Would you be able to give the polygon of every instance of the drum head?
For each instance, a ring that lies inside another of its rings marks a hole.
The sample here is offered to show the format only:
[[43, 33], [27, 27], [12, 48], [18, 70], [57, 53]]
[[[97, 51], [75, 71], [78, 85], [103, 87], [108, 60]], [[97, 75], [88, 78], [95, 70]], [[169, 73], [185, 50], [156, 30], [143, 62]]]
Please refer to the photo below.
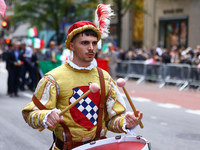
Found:
[[89, 150], [139, 150], [143, 149], [145, 145], [143, 143], [129, 142], [121, 142], [119, 143], [112, 143], [99, 146], [92, 148], [86, 149]]

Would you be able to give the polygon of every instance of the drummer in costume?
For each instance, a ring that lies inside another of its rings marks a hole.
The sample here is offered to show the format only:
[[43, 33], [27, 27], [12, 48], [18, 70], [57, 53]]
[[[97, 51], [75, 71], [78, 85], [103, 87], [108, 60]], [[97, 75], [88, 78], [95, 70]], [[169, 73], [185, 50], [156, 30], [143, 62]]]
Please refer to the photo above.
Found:
[[[32, 128], [37, 129], [41, 127], [47, 128], [54, 132], [54, 137], [55, 141], [51, 148], [56, 150], [61, 149], [70, 149], [93, 140], [97, 139], [97, 127], [99, 123], [101, 124], [100, 137], [101, 138], [105, 137], [107, 130], [119, 133], [126, 133], [132, 130], [138, 125], [142, 118], [142, 112], [137, 118], [133, 113], [129, 113], [124, 116], [120, 115], [126, 111], [125, 103], [113, 79], [106, 71], [102, 70], [105, 83], [105, 101], [103, 105], [100, 105], [102, 90], [101, 88], [97, 93], [90, 93], [82, 100], [68, 111], [61, 117], [57, 116], [59, 112], [71, 104], [90, 88], [88, 86], [92, 83], [97, 83], [101, 87], [100, 79], [96, 61], [94, 58], [97, 51], [97, 42], [108, 33], [107, 28], [109, 24], [108, 18], [112, 15], [112, 11], [109, 5], [100, 4], [96, 12], [100, 23], [97, 28], [92, 22], [86, 21], [80, 21], [75, 23], [70, 27], [65, 44], [67, 48], [73, 52], [73, 57], [68, 59], [66, 63], [56, 68], [44, 75], [44, 76], [39, 82], [35, 91], [31, 102], [23, 108], [22, 113], [25, 120]], [[98, 113], [100, 110], [100, 106], [103, 106], [102, 121], [98, 121]], [[72, 141], [72, 146], [70, 145], [70, 141]]]

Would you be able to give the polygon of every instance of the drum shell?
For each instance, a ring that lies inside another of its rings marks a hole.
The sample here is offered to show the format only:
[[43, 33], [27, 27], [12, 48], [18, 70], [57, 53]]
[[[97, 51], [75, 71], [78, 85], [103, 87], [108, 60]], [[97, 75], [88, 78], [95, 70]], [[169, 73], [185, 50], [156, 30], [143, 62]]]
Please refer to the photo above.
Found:
[[105, 139], [96, 141], [86, 144], [83, 145], [73, 149], [74, 150], [108, 150], [114, 149], [115, 150], [146, 150], [150, 150], [150, 144], [146, 139], [139, 136], [135, 137], [131, 136], [115, 136], [117, 137], [109, 138]]

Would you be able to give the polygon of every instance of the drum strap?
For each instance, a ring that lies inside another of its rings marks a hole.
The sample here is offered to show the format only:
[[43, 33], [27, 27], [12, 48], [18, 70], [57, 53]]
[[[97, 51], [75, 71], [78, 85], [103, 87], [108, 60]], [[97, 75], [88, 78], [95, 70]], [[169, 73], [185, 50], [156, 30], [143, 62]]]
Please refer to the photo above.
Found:
[[[69, 129], [65, 123], [61, 122], [60, 123], [62, 126], [64, 130], [66, 138], [66, 141], [61, 143], [63, 144], [63, 150], [67, 150], [65, 149], [71, 150], [72, 148], [72, 137]], [[47, 108], [37, 99], [35, 95], [33, 95], [32, 100], [35, 105], [41, 110], [47, 110]], [[54, 134], [53, 132], [54, 141], [56, 142], [58, 139]]]
[[104, 105], [105, 99], [105, 82], [103, 72], [101, 68], [97, 67], [97, 68], [99, 75], [101, 90], [101, 98], [99, 108], [98, 118], [97, 127], [95, 140], [99, 140], [100, 138], [100, 133], [102, 129], [102, 120], [103, 112], [105, 104]]

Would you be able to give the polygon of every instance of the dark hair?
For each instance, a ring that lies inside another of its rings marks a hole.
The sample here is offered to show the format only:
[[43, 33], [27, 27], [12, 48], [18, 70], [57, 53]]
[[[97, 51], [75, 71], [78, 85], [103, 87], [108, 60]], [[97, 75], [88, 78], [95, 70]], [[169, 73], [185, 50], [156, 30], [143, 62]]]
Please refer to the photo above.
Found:
[[6, 46], [11, 47], [14, 45], [11, 43], [10, 43]]
[[72, 38], [71, 42], [73, 42], [73, 40], [75, 40], [80, 34], [84, 35], [82, 34], [86, 34], [86, 36], [93, 36], [98, 38], [98, 36], [96, 32], [92, 30], [88, 29], [90, 30], [85, 30], [82, 32], [77, 34]]

